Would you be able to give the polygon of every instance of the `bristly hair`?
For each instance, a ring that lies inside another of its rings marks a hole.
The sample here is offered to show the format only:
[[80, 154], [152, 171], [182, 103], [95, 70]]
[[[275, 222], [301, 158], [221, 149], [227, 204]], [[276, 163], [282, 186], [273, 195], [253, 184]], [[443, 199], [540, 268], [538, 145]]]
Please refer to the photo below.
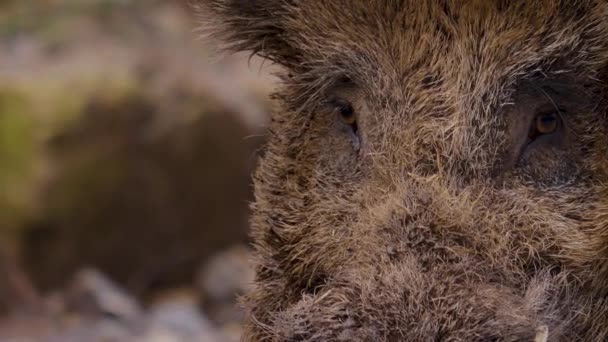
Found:
[[300, 63], [299, 53], [290, 41], [285, 25], [289, 12], [295, 6], [293, 0], [217, 0], [207, 1], [191, 0], [194, 9], [202, 24], [200, 30], [204, 36], [217, 39], [223, 43], [222, 49], [229, 51], [251, 51], [251, 53], [285, 66], [296, 66]]
[[[226, 51], [248, 51], [286, 67], [276, 98], [279, 107], [272, 113], [266, 150], [254, 177], [255, 201], [252, 205], [251, 233], [257, 270], [255, 283], [243, 301], [245, 308], [244, 340], [301, 341], [403, 341], [446, 340], [481, 341], [608, 341], [608, 309], [606, 293], [608, 281], [608, 175], [606, 87], [608, 79], [608, 0], [389, 0], [194, 0], [205, 34], [222, 40]], [[564, 130], [532, 145], [526, 141], [541, 110], [564, 112]], [[357, 130], [346, 124], [329, 99], [336, 97], [350, 103], [356, 114]]]

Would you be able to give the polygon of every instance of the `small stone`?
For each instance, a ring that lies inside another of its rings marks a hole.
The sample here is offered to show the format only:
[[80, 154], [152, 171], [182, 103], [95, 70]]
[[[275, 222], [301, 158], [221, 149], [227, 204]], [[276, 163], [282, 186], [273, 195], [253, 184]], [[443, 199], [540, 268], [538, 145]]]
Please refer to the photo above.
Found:
[[245, 293], [253, 282], [255, 273], [250, 264], [250, 249], [240, 245], [217, 254], [211, 258], [204, 266], [199, 276], [199, 283], [206, 297], [214, 301], [234, 301], [235, 295]]
[[125, 291], [102, 274], [94, 269], [84, 269], [77, 273], [72, 284], [66, 294], [66, 309], [83, 315], [110, 317], [120, 321], [126, 321], [131, 322], [139, 320], [141, 316], [142, 310], [138, 302], [134, 299]]

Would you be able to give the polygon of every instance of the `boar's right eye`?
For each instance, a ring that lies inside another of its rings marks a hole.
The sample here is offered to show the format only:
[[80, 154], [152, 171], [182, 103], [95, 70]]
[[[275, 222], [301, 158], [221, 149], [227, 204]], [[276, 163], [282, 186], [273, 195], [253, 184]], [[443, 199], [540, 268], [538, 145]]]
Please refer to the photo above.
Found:
[[350, 126], [355, 133], [357, 130], [357, 120], [355, 111], [352, 105], [348, 101], [341, 99], [335, 99], [333, 103], [339, 116], [341, 121], [346, 125]]
[[356, 151], [360, 151], [361, 143], [358, 128], [358, 114], [352, 104], [352, 103], [342, 98], [334, 97], [328, 102], [339, 124], [340, 130], [347, 133], [352, 142], [353, 149]]

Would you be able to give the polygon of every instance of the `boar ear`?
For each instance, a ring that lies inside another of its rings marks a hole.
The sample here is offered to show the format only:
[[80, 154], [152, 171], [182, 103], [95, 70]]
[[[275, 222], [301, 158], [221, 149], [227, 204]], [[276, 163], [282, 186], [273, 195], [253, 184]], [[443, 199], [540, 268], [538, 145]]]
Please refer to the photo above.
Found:
[[194, 6], [201, 20], [203, 34], [215, 36], [225, 43], [225, 49], [235, 51], [248, 51], [286, 66], [297, 64], [297, 51], [290, 45], [288, 34], [284, 24], [289, 17], [289, 12], [294, 9], [293, 0], [194, 0]]

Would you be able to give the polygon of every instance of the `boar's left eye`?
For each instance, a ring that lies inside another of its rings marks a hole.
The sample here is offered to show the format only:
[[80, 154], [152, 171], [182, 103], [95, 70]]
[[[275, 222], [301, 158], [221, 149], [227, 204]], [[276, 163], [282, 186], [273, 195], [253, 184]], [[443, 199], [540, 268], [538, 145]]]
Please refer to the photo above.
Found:
[[530, 129], [529, 134], [529, 138], [533, 140], [539, 137], [539, 136], [551, 134], [558, 130], [561, 125], [561, 120], [559, 114], [554, 111], [552, 112], [540, 114], [535, 117]]

